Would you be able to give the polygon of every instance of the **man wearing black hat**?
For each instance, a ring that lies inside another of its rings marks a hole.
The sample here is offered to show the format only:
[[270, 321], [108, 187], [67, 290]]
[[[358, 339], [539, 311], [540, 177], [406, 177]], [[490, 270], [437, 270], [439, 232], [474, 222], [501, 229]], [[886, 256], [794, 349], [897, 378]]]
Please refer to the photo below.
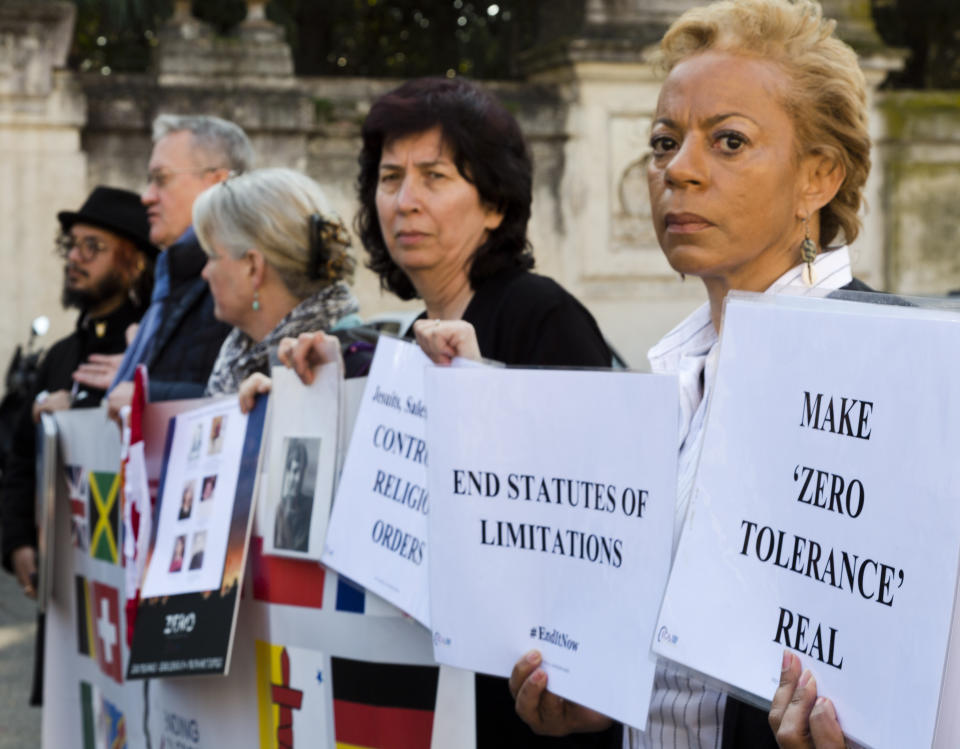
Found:
[[73, 377], [80, 366], [116, 368], [117, 360], [126, 347], [126, 329], [138, 322], [150, 298], [153, 264], [158, 251], [150, 242], [146, 211], [135, 192], [105, 187], [96, 187], [78, 212], [62, 212], [57, 215], [62, 229], [56, 248], [65, 261], [62, 303], [81, 311], [75, 331], [50, 347], [40, 365], [32, 410], [21, 415], [0, 485], [0, 559], [4, 568], [14, 573], [27, 595], [36, 595], [31, 577], [36, 571], [36, 532], [34, 515], [35, 459], [34, 423], [42, 413], [73, 407], [98, 406], [105, 391], [80, 384]]
[[[62, 229], [56, 248], [65, 261], [62, 300], [65, 307], [75, 307], [81, 312], [74, 332], [50, 347], [39, 368], [33, 407], [21, 414], [0, 483], [0, 561], [6, 570], [13, 572], [27, 596], [35, 597], [37, 531], [35, 523], [35, 451], [34, 424], [43, 412], [75, 407], [97, 407], [105, 391], [81, 384], [75, 378], [79, 367], [115, 371], [126, 345], [128, 328], [139, 321], [151, 297], [154, 262], [158, 251], [150, 242], [147, 214], [136, 192], [97, 186], [78, 212], [62, 212], [57, 215]], [[39, 705], [42, 699], [43, 615], [38, 620], [37, 643], [31, 704]]]

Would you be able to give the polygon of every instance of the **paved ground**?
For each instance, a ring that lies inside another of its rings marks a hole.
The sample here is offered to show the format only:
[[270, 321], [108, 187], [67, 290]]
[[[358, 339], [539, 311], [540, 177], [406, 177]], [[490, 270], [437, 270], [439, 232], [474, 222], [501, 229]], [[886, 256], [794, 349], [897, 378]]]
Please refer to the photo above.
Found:
[[40, 746], [40, 709], [28, 706], [29, 689], [32, 677], [36, 611], [35, 603], [24, 596], [12, 576], [0, 570], [0, 749], [32, 749]]

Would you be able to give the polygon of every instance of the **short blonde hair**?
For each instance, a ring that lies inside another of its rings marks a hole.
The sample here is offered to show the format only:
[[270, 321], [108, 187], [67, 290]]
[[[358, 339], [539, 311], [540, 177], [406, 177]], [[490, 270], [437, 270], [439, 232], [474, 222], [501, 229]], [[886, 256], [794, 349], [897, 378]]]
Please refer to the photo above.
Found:
[[687, 11], [671, 26], [662, 39], [659, 52], [659, 62], [668, 71], [687, 57], [709, 50], [721, 51], [764, 59], [780, 66], [791, 79], [783, 94], [783, 103], [794, 124], [800, 154], [820, 153], [833, 159], [845, 169], [845, 177], [835, 197], [820, 212], [820, 245], [828, 246], [840, 236], [845, 243], [853, 242], [860, 230], [859, 210], [863, 201], [863, 191], [871, 165], [866, 103], [866, 83], [854, 51], [834, 35], [835, 21], [823, 18], [820, 5], [813, 0], [723, 0]]
[[[351, 280], [355, 262], [349, 252], [350, 242], [344, 226], [334, 212], [321, 187], [309, 177], [288, 168], [268, 168], [229, 178], [198, 195], [193, 207], [193, 226], [202, 247], [209, 255], [214, 242], [235, 258], [241, 258], [251, 249], [258, 249], [293, 295], [302, 300], [339, 280]], [[327, 262], [312, 279], [309, 274], [311, 219], [317, 213], [329, 229], [322, 233]]]

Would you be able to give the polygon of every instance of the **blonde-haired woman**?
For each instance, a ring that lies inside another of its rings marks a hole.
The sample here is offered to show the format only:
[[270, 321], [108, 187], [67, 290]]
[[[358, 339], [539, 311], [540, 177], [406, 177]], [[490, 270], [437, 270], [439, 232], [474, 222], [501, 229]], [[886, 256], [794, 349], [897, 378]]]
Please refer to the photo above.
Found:
[[[666, 73], [651, 131], [648, 172], [653, 221], [660, 245], [674, 270], [702, 278], [709, 300], [659, 342], [649, 353], [652, 371], [679, 375], [682, 412], [676, 528], [680, 528], [688, 505], [715, 372], [723, 300], [730, 289], [770, 292], [780, 289], [869, 290], [852, 276], [846, 245], [858, 235], [862, 191], [870, 168], [864, 79], [853, 51], [833, 35], [835, 22], [825, 20], [814, 0], [727, 0], [686, 12], [670, 27], [660, 46]], [[818, 696], [816, 681], [789, 651], [783, 658], [781, 681], [768, 716], [664, 663], [658, 667], [646, 733], [630, 731], [630, 747], [843, 747], [844, 739], [831, 701]], [[518, 714], [536, 731], [551, 734], [598, 730], [610, 720], [549, 693], [539, 653], [533, 651], [516, 663], [510, 683]]]
[[349, 236], [316, 181], [285, 167], [256, 170], [213, 186], [198, 197], [193, 207], [193, 226], [208, 259], [202, 274], [213, 292], [215, 317], [234, 326], [221, 348], [206, 388], [207, 395], [236, 393], [242, 380], [255, 373], [268, 374], [270, 354], [283, 337], [295, 337], [304, 331], [331, 330], [357, 321], [358, 303], [346, 284], [352, 277], [354, 261], [349, 252]]

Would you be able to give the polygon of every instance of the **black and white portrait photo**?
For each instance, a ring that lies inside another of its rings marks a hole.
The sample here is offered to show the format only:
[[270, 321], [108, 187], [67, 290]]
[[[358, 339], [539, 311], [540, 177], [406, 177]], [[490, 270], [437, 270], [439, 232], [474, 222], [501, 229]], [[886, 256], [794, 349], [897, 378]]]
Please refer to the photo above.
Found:
[[308, 551], [313, 502], [321, 440], [317, 438], [305, 438], [289, 437], [284, 440], [282, 478], [274, 525], [274, 546], [278, 549], [304, 552]]

